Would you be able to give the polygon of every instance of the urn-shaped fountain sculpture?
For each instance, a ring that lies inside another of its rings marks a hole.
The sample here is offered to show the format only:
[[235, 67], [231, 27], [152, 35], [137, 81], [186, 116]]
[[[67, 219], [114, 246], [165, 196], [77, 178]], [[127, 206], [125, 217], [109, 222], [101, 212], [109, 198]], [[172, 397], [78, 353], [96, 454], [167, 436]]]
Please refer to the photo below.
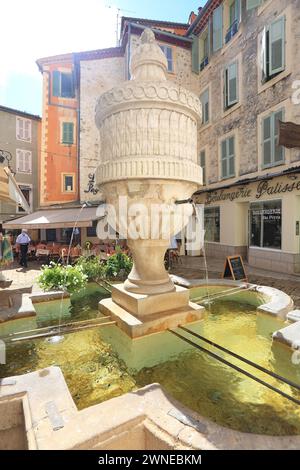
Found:
[[186, 289], [175, 287], [164, 265], [164, 255], [170, 244], [170, 239], [184, 228], [193, 212], [193, 206], [188, 203], [178, 205], [178, 201], [188, 200], [202, 184], [202, 170], [197, 161], [197, 125], [201, 118], [201, 106], [198, 96], [166, 79], [167, 60], [150, 29], [146, 29], [141, 36], [141, 41], [131, 59], [131, 80], [101, 95], [96, 106], [96, 124], [100, 131], [101, 151], [101, 161], [96, 172], [96, 184], [101, 188], [106, 202], [108, 222], [127, 242], [133, 257], [133, 268], [124, 284], [115, 286], [112, 293], [112, 298], [101, 301], [100, 308], [103, 312], [118, 318], [120, 324], [132, 337], [176, 325], [176, 317], [180, 323], [198, 319], [202, 308], [189, 303], [189, 294]]

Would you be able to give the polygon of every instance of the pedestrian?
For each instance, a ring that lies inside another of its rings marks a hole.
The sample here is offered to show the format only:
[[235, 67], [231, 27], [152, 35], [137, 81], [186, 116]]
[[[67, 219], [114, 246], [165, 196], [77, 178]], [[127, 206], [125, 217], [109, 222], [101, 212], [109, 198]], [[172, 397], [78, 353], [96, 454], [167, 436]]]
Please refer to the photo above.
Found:
[[16, 242], [20, 247], [21, 256], [19, 264], [24, 267], [27, 268], [27, 259], [28, 247], [31, 240], [27, 233], [27, 229], [22, 229], [22, 233], [17, 237]]

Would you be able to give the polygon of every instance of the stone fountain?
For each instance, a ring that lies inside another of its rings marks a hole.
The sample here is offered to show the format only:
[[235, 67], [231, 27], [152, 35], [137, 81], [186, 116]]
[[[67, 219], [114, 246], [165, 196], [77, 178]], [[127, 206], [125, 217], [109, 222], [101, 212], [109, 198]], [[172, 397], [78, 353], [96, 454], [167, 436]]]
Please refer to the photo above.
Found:
[[186, 226], [193, 212], [193, 206], [189, 203], [177, 205], [176, 201], [188, 200], [202, 184], [202, 170], [197, 161], [197, 127], [201, 117], [201, 106], [198, 96], [166, 79], [167, 61], [151, 30], [146, 28], [141, 37], [141, 42], [131, 59], [131, 80], [101, 95], [96, 106], [96, 123], [100, 132], [101, 150], [101, 162], [96, 171], [96, 183], [101, 189], [108, 208], [108, 222], [127, 242], [132, 254], [134, 263], [133, 268], [124, 284], [115, 285], [112, 290], [112, 298], [100, 301], [100, 310], [117, 320], [117, 324], [131, 336], [135, 337], [159, 331], [185, 323], [200, 320], [204, 308], [189, 302], [189, 290], [174, 285], [164, 266], [164, 255], [170, 244], [170, 239]]

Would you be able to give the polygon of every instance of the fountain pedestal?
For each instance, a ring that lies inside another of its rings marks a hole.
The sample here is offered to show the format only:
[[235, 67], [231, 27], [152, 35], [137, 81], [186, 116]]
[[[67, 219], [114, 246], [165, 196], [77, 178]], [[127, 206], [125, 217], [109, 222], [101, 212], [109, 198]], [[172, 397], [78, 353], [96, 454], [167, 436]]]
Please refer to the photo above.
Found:
[[[201, 319], [203, 308], [189, 302], [189, 291], [175, 286], [164, 266], [164, 255], [170, 244], [170, 239], [175, 236], [186, 226], [193, 211], [191, 204], [175, 205], [176, 201], [188, 200], [202, 184], [202, 169], [198, 164], [197, 143], [197, 127], [201, 117], [201, 103], [196, 95], [166, 79], [167, 61], [151, 30], [146, 29], [141, 36], [141, 42], [132, 57], [131, 64], [132, 79], [100, 96], [96, 108], [96, 123], [100, 131], [101, 161], [96, 172], [96, 183], [103, 193], [108, 208], [114, 208], [114, 217], [108, 216], [107, 221], [128, 243], [133, 259], [133, 268], [124, 284], [113, 287], [111, 299], [100, 301], [100, 311], [109, 315], [133, 338]], [[121, 199], [126, 201], [126, 207], [119, 203]]]

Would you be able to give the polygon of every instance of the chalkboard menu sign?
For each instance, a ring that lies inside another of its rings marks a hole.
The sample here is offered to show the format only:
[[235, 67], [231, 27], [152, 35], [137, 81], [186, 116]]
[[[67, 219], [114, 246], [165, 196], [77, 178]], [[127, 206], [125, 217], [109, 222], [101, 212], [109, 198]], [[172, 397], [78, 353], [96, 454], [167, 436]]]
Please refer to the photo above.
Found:
[[223, 276], [223, 278], [227, 278], [230, 277], [238, 281], [248, 281], [241, 255], [236, 255], [234, 256], [230, 256], [226, 258], [225, 266]]

